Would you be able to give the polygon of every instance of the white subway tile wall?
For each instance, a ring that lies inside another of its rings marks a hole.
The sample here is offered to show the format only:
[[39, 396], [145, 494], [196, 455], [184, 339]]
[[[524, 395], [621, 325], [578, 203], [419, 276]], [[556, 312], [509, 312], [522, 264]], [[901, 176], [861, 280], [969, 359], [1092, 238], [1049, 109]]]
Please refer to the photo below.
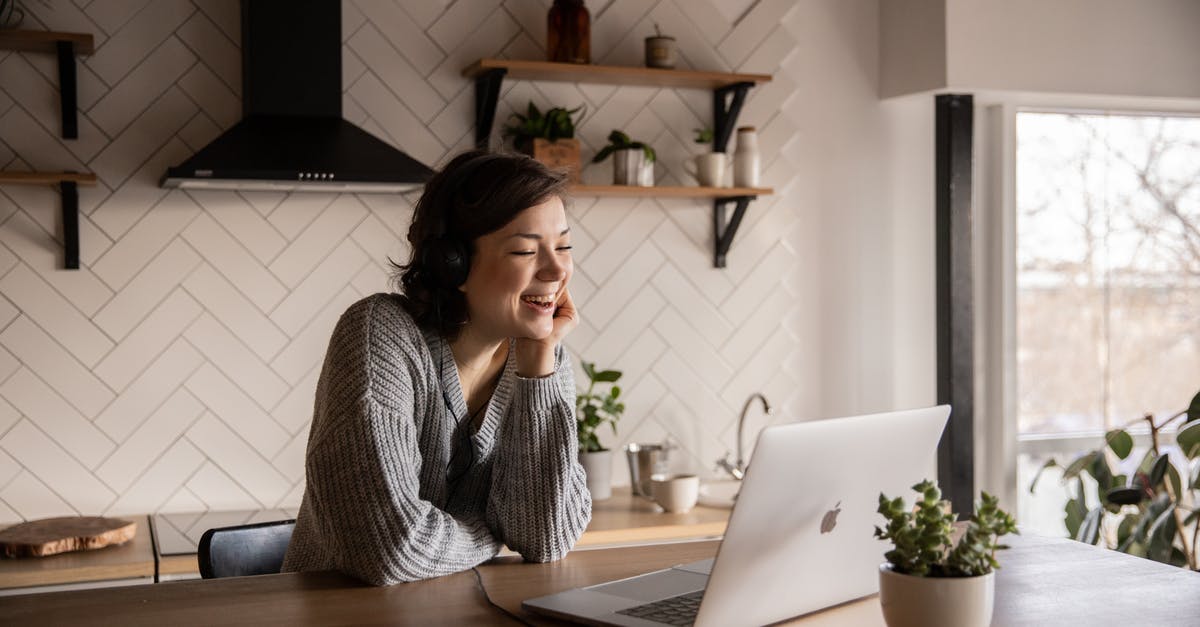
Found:
[[[388, 258], [405, 261], [412, 196], [188, 192], [158, 188], [162, 173], [237, 121], [240, 114], [240, 30], [237, 0], [95, 1], [48, 0], [28, 3], [27, 28], [91, 32], [97, 52], [79, 60], [79, 140], [60, 140], [56, 66], [51, 55], [0, 51], [0, 170], [93, 170], [101, 184], [81, 190], [82, 270], [62, 271], [58, 194], [49, 188], [11, 186], [0, 188], [0, 523], [52, 515], [296, 507], [303, 491], [304, 452], [317, 375], [331, 328], [347, 305], [369, 293], [388, 290]], [[790, 420], [811, 404], [796, 373], [804, 355], [788, 321], [801, 306], [796, 277], [799, 210], [792, 189], [797, 124], [781, 111], [801, 90], [784, 63], [799, 47], [788, 19], [795, 6], [790, 0], [591, 0], [593, 61], [638, 66], [655, 22], [679, 40], [681, 68], [773, 73], [775, 81], [752, 90], [739, 123], [760, 128], [765, 183], [782, 192], [752, 204], [724, 269], [712, 269], [711, 205], [703, 200], [573, 198], [568, 209], [576, 246], [575, 294], [584, 320], [566, 342], [575, 359], [621, 370], [628, 410], [616, 434], [600, 433], [606, 446], [673, 437], [678, 467], [711, 475], [714, 461], [734, 445], [734, 423], [746, 395], [761, 390], [782, 409], [774, 421]], [[480, 56], [543, 58], [548, 0], [348, 0], [343, 3], [345, 116], [436, 168], [473, 143], [474, 84], [459, 71]], [[493, 145], [506, 116], [532, 100], [541, 107], [587, 105], [579, 133], [586, 161], [616, 127], [656, 146], [659, 184], [692, 184], [681, 163], [703, 149], [692, 142], [692, 128], [711, 124], [711, 94], [702, 90], [506, 81], [499, 106]], [[607, 183], [609, 164], [587, 167], [585, 181]], [[629, 482], [622, 455], [615, 457], [615, 482]]]

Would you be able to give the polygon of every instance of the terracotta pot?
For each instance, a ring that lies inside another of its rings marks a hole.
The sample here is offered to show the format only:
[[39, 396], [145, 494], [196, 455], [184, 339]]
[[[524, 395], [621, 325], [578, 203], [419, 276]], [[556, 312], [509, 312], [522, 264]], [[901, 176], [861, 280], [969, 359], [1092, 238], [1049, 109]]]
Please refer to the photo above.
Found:
[[993, 613], [995, 572], [973, 577], [923, 577], [893, 572], [891, 563], [886, 563], [880, 565], [880, 602], [885, 621], [889, 627], [989, 627]]
[[570, 182], [577, 184], [580, 180], [581, 165], [580, 144], [579, 139], [560, 139], [553, 142], [545, 139], [538, 138], [533, 141], [531, 156], [540, 162], [553, 169], [562, 169], [567, 172]]
[[593, 501], [601, 501], [611, 497], [612, 450], [606, 450], [592, 452], [580, 451], [579, 460], [585, 471], [587, 488], [591, 494]]

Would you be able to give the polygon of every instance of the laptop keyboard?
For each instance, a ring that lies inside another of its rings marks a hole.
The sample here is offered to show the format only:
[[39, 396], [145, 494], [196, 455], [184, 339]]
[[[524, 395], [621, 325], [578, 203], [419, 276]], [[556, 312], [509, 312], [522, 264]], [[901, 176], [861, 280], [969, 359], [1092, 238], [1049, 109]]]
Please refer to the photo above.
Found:
[[700, 605], [704, 589], [693, 592], [617, 611], [616, 613], [661, 623], [679, 626], [689, 626], [693, 624]]

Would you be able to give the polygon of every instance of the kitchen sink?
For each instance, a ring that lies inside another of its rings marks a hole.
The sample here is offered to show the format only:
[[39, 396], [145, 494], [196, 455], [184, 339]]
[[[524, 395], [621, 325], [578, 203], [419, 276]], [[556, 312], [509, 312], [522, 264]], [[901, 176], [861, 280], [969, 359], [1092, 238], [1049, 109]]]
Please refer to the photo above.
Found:
[[741, 482], [736, 480], [716, 480], [702, 482], [699, 489], [698, 504], [703, 506], [728, 509], [732, 508], [741, 487]]

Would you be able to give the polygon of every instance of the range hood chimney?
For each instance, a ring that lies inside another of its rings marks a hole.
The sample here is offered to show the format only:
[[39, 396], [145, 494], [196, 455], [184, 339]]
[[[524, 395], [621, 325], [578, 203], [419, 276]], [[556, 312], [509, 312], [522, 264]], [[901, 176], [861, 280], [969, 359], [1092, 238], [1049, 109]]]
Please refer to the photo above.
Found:
[[340, 2], [333, 0], [242, 0], [243, 119], [179, 166], [169, 168], [161, 183], [163, 187], [273, 191], [367, 192], [390, 193], [406, 191], [422, 186], [434, 173], [428, 167], [342, 118], [342, 42]]

